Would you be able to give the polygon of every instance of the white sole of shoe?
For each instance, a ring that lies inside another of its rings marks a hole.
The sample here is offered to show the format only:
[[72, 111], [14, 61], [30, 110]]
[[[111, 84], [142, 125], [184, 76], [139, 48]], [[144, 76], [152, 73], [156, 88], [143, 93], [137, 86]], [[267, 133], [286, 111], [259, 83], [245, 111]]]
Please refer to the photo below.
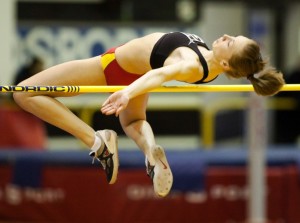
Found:
[[[114, 165], [113, 170], [113, 174], [109, 184], [113, 184], [116, 182], [117, 178], [119, 165], [118, 150], [118, 145], [117, 134], [115, 131], [111, 130], [101, 130], [97, 132], [99, 132], [101, 139], [103, 139], [104, 142], [107, 147], [107, 148], [112, 155], [113, 153], [113, 161]], [[107, 137], [107, 132], [109, 132], [109, 137]]]
[[155, 193], [160, 197], [164, 197], [167, 196], [171, 189], [173, 182], [173, 176], [164, 151], [162, 147], [161, 146], [157, 146], [151, 151], [155, 161], [154, 174], [153, 182], [154, 188]]

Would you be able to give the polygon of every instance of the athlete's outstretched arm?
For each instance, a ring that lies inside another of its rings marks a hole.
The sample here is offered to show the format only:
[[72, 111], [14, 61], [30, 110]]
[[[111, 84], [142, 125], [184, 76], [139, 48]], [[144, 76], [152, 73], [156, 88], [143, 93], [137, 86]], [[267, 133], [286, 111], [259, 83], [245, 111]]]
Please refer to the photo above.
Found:
[[165, 82], [173, 80], [183, 81], [187, 81], [188, 78], [196, 72], [199, 72], [199, 67], [197, 63], [188, 61], [183, 61], [178, 63], [167, 66], [149, 71], [144, 75], [122, 90], [114, 93], [103, 103], [101, 110], [103, 114], [109, 115], [114, 114], [119, 115], [121, 111], [125, 109], [130, 99], [131, 99], [139, 95], [145, 94], [154, 89], [161, 86]]

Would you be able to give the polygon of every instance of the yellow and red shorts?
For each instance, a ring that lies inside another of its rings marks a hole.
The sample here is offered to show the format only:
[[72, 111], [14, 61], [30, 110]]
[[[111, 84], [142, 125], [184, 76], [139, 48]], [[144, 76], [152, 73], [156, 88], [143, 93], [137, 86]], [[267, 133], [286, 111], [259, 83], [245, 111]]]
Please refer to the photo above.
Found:
[[115, 49], [117, 48], [111, 48], [106, 52], [101, 55], [101, 59], [100, 60], [102, 67], [103, 68], [107, 84], [108, 85], [128, 85], [130, 84], [140, 77], [142, 76], [137, 74], [127, 72], [122, 68], [120, 66], [116, 60], [115, 53]]

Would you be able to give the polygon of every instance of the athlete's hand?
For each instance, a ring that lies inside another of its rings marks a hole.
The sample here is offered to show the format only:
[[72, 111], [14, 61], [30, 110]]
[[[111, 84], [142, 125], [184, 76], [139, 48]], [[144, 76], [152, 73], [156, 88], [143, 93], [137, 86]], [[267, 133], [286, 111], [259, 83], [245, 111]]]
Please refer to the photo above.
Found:
[[114, 114], [117, 116], [119, 116], [120, 112], [126, 108], [128, 104], [129, 100], [129, 98], [125, 93], [125, 92], [121, 90], [122, 91], [118, 91], [109, 96], [107, 100], [103, 103], [101, 110], [102, 113], [106, 115], [109, 115]]

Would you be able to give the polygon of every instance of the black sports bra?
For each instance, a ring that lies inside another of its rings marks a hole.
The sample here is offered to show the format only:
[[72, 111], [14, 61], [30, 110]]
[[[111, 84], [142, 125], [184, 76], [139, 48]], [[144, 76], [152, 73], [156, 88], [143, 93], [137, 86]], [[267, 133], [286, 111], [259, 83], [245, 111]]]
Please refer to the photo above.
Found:
[[209, 70], [208, 72], [208, 67], [206, 61], [203, 56], [199, 50], [197, 46], [201, 46], [204, 47], [209, 50], [209, 48], [199, 36], [192, 34], [180, 32], [171, 32], [162, 36], [157, 42], [154, 46], [154, 47], [151, 53], [150, 60], [150, 64], [153, 69], [162, 67], [164, 63], [167, 58], [176, 48], [181, 47], [183, 46], [188, 47], [194, 51], [199, 57], [199, 59], [203, 68], [204, 73], [202, 79], [193, 83], [196, 84], [205, 83], [205, 80], [208, 76]]

